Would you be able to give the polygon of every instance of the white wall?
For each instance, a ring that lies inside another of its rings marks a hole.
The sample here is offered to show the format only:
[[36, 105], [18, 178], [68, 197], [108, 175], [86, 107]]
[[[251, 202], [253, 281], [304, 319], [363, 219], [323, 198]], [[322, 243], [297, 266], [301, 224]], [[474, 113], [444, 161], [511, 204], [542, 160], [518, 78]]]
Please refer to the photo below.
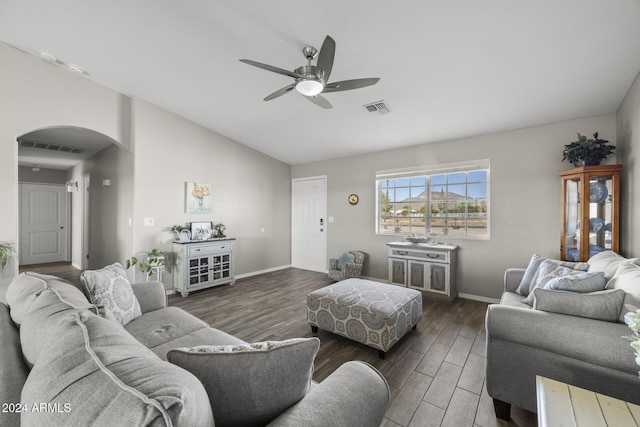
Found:
[[[128, 136], [128, 129], [124, 130], [122, 125], [127, 119], [122, 117], [126, 110], [126, 97], [89, 81], [85, 78], [0, 43], [0, 118], [0, 192], [3, 202], [0, 206], [0, 241], [15, 243], [18, 238], [18, 190], [17, 137], [29, 132], [51, 126], [74, 126], [92, 129], [105, 135], [125, 146], [129, 145]], [[17, 270], [17, 257], [14, 257], [13, 264], [4, 277], [11, 277]]]
[[[290, 166], [143, 101], [131, 99], [94, 83], [85, 78], [0, 43], [0, 159], [0, 193], [4, 202], [0, 207], [0, 241], [13, 243], [18, 241], [18, 194], [17, 137], [31, 131], [53, 126], [75, 126], [93, 130], [118, 143], [70, 170], [67, 176], [80, 181], [85, 173], [91, 173], [92, 185], [91, 251], [90, 268], [97, 268], [115, 261], [123, 262], [133, 254], [155, 247], [170, 249], [173, 235], [167, 231], [172, 224], [209, 220], [226, 224], [228, 236], [236, 237], [236, 273], [242, 275], [288, 266], [290, 261]], [[212, 215], [189, 215], [184, 212], [184, 186], [186, 181], [208, 182], [212, 185], [214, 209]], [[0, 277], [0, 285], [6, 285], [18, 269], [15, 261]], [[73, 263], [81, 262], [79, 235], [73, 234]], [[155, 217], [155, 227], [143, 227], [144, 217]], [[112, 187], [101, 187], [102, 179], [111, 179]], [[165, 276], [165, 286], [172, 288], [171, 274]], [[81, 206], [74, 204], [73, 208], [77, 213]], [[4, 295], [0, 286], [0, 301]], [[74, 222], [76, 232], [80, 223]]]
[[636, 257], [640, 256], [640, 210], [634, 209], [640, 199], [640, 92], [640, 74], [636, 79], [626, 96], [617, 113], [617, 155], [623, 165], [622, 175], [621, 200], [621, 232], [624, 237], [621, 242], [621, 248], [624, 253]]
[[[290, 166], [139, 99], [135, 99], [133, 105], [134, 126], [132, 139], [136, 155], [135, 160], [134, 194], [135, 208], [133, 219], [136, 234], [134, 252], [147, 251], [155, 246], [171, 252], [171, 242], [175, 237], [169, 230], [172, 225], [196, 221], [209, 221], [226, 224], [226, 235], [237, 238], [235, 245], [236, 274], [247, 274], [290, 264]], [[185, 183], [189, 181], [210, 184], [213, 203], [211, 214], [185, 214]], [[143, 227], [144, 217], [154, 217], [154, 227]], [[163, 280], [166, 286], [172, 284], [170, 274]]]
[[[386, 242], [393, 241], [396, 237], [375, 235], [375, 171], [381, 170], [482, 159], [491, 159], [490, 185], [491, 237], [488, 241], [459, 240], [449, 239], [448, 243], [459, 244], [458, 289], [460, 293], [491, 299], [499, 298], [502, 290], [502, 276], [506, 268], [513, 266], [525, 267], [533, 253], [551, 257], [559, 257], [560, 231], [560, 182], [557, 171], [573, 167], [561, 161], [563, 145], [575, 140], [578, 132], [589, 135], [598, 130], [601, 137], [615, 142], [615, 115], [603, 116], [431, 144], [301, 165], [292, 166], [292, 178], [320, 175], [328, 175], [328, 216], [334, 216], [335, 223], [328, 225], [328, 256], [335, 258], [346, 250], [357, 249], [367, 253], [363, 275], [388, 280]], [[347, 196], [355, 192], [361, 197], [357, 206], [348, 205]], [[608, 159], [607, 163], [615, 163], [615, 159]]]

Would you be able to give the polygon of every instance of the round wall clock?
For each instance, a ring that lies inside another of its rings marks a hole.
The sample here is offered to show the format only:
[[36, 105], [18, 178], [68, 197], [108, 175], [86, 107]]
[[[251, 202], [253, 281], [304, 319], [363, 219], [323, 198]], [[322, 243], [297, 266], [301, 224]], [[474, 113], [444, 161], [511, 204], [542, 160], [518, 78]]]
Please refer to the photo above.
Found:
[[351, 194], [350, 196], [349, 194], [348, 200], [351, 205], [355, 205], [358, 203], [359, 199], [358, 195], [356, 194]]

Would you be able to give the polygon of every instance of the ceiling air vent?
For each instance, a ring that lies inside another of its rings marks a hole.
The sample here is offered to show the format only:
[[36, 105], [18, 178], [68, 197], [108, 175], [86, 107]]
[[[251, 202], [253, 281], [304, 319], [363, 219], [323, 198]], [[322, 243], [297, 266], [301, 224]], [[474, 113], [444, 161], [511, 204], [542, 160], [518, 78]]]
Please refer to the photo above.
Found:
[[383, 100], [372, 103], [363, 106], [366, 110], [372, 113], [377, 112], [380, 114], [386, 114], [391, 112], [389, 111], [391, 111]]
[[29, 140], [19, 140], [20, 147], [42, 149], [52, 151], [58, 151], [68, 153], [77, 154], [81, 154], [83, 151], [83, 149], [75, 147], [58, 145], [59, 144], [50, 144], [42, 142], [35, 141]]

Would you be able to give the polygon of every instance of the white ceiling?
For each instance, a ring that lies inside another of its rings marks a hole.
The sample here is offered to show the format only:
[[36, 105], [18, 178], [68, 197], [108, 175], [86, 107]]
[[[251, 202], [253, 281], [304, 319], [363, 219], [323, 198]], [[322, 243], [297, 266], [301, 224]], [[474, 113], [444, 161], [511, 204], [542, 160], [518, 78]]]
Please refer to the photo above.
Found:
[[[139, 97], [285, 162], [295, 164], [501, 131], [615, 112], [640, 69], [640, 0], [424, 0], [384, 1], [375, 0], [325, 1], [173, 0], [0, 0], [0, 40], [35, 55], [44, 52], [55, 56], [61, 63], [81, 65], [90, 79], [127, 95]], [[377, 86], [325, 95], [335, 108], [324, 111], [294, 92], [266, 103], [261, 98], [292, 82], [290, 78], [241, 63], [237, 60], [245, 58], [292, 70], [305, 63], [301, 50], [307, 43], [319, 49], [327, 33], [335, 39], [337, 47], [331, 81], [368, 77], [381, 77]], [[386, 115], [366, 112], [362, 105], [379, 100], [385, 100], [392, 112]]]

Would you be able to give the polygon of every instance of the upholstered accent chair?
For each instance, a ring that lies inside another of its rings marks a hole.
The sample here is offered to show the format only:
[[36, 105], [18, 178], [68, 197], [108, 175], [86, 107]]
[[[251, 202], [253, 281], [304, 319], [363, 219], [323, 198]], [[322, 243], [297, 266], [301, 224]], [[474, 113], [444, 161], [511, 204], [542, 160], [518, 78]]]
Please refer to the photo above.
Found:
[[328, 275], [330, 278], [336, 281], [340, 281], [352, 278], [359, 278], [361, 274], [365, 256], [364, 252], [356, 251], [347, 251], [337, 259], [329, 259], [330, 263]]

